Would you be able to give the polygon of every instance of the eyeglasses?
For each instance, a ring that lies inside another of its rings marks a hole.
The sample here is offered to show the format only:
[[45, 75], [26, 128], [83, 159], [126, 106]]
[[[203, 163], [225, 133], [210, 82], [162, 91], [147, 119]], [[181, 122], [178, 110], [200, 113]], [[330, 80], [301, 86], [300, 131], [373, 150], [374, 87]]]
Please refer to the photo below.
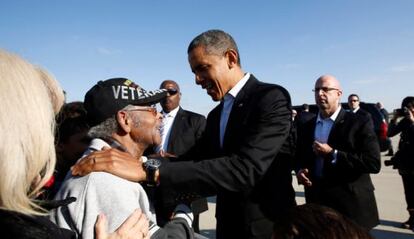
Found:
[[154, 107], [143, 107], [141, 108], [136, 108], [127, 110], [130, 111], [147, 111], [152, 113], [154, 117], [155, 116], [158, 114], [156, 113], [158, 113], [156, 108]]
[[336, 90], [340, 90], [336, 88], [324, 87], [317, 87], [314, 89], [312, 89], [313, 92], [318, 93], [320, 91], [325, 92], [323, 93], [328, 93], [329, 91]]
[[171, 89], [167, 89], [168, 94], [170, 95], [174, 95], [178, 93], [178, 90], [174, 88], [169, 88]]
[[359, 100], [354, 99], [356, 100], [352, 99], [354, 100], [349, 100], [349, 102], [358, 102]]

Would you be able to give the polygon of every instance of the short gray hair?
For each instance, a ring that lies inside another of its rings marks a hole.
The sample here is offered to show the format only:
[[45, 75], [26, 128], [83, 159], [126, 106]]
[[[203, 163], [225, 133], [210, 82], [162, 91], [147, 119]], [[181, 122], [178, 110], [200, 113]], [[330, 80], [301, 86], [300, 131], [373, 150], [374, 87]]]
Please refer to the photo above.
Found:
[[[89, 129], [88, 134], [89, 138], [102, 138], [104, 139], [111, 138], [113, 133], [117, 132], [119, 129], [119, 124], [116, 118], [116, 115], [113, 115], [113, 116], [107, 119], [101, 123]], [[128, 114], [132, 119], [134, 123], [134, 127], [138, 127], [139, 126], [139, 122], [138, 118], [133, 116], [133, 115], [128, 113]], [[135, 106], [131, 105], [127, 105], [127, 106], [120, 110], [123, 111], [127, 111], [133, 108]]]
[[231, 49], [237, 52], [238, 60], [239, 67], [241, 64], [239, 51], [236, 43], [231, 35], [221, 30], [217, 30], [213, 29], [202, 33], [196, 37], [192, 40], [188, 47], [187, 53], [189, 54], [192, 50], [200, 46], [205, 47], [205, 52], [209, 54], [213, 54], [223, 56], [227, 51]]
[[116, 119], [116, 116], [115, 115], [109, 118], [97, 125], [89, 129], [88, 134], [89, 137], [92, 138], [104, 138], [104, 139], [112, 137], [112, 134], [118, 131], [119, 127], [118, 123]]

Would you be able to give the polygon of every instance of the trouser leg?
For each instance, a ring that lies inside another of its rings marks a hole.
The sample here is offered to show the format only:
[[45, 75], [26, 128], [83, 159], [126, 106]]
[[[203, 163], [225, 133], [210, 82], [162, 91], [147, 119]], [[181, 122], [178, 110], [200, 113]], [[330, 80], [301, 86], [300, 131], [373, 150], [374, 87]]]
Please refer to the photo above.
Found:
[[405, 197], [407, 205], [407, 209], [409, 214], [409, 217], [407, 221], [402, 224], [402, 227], [407, 228], [414, 228], [414, 175], [409, 174], [405, 175], [406, 174], [402, 175], [401, 174], [404, 188]]

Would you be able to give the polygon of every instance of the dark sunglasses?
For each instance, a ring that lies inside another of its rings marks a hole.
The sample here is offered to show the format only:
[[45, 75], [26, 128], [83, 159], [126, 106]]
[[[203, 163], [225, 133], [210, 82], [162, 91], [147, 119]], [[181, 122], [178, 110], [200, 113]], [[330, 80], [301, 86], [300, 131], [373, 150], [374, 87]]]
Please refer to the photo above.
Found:
[[167, 89], [168, 94], [170, 95], [174, 95], [178, 93], [178, 90], [174, 88], [169, 88], [171, 89]]

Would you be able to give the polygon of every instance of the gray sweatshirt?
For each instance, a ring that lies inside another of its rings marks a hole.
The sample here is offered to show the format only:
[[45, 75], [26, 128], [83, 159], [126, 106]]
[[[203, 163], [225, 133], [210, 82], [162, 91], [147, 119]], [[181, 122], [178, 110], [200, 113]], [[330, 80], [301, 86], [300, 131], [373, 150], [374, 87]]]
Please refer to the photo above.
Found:
[[[73, 230], [83, 239], [90, 239], [94, 238], [94, 226], [99, 213], [103, 213], [107, 216], [109, 233], [115, 231], [135, 209], [140, 208], [150, 221], [150, 232], [151, 238], [192, 238], [192, 231], [190, 227], [192, 219], [192, 213], [178, 213], [171, 223], [171, 225], [166, 225], [165, 230], [161, 230], [156, 224], [156, 218], [147, 195], [142, 186], [138, 183], [132, 182], [108, 173], [102, 172], [94, 172], [82, 177], [73, 177], [69, 171], [62, 186], [59, 190], [55, 198], [59, 200], [69, 197], [75, 197], [77, 201], [66, 206], [52, 211], [50, 216], [51, 220], [61, 227]], [[84, 156], [105, 146], [110, 147], [106, 142], [100, 139], [93, 139], [89, 148], [85, 153]], [[184, 211], [181, 205], [180, 211]], [[172, 234], [178, 235], [172, 237]], [[167, 232], [171, 230], [171, 233]]]

